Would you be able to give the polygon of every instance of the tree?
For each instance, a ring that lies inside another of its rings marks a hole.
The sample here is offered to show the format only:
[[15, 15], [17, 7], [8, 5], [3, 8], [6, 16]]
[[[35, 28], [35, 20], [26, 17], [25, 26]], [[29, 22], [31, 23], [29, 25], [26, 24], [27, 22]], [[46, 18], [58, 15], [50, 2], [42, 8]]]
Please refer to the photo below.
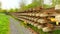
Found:
[[15, 12], [18, 12], [18, 8], [15, 8]]
[[20, 6], [20, 10], [18, 11], [20, 11], [24, 10], [24, 6], [26, 6], [25, 1], [26, 0], [21, 0]]
[[60, 4], [60, 0], [56, 0], [56, 4]]
[[11, 8], [9, 11], [10, 12], [14, 12], [14, 9]]
[[32, 3], [37, 3], [37, 0], [32, 0]]
[[26, 1], [22, 0], [20, 4], [20, 7], [24, 7], [25, 6], [25, 2]]
[[0, 12], [1, 10], [1, 1], [0, 3]]
[[36, 4], [38, 6], [42, 6], [43, 4], [43, 0], [32, 0], [32, 3]]
[[58, 0], [52, 0], [52, 7], [56, 7], [55, 6], [57, 2], [56, 1]]

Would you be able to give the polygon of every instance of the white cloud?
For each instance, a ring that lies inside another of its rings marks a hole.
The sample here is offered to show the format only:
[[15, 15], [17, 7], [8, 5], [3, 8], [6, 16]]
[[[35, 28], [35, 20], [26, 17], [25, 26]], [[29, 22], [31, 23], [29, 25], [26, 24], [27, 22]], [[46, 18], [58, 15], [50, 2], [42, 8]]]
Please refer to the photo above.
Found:
[[27, 3], [25, 4], [29, 4], [33, 1], [31, 0], [26, 0], [25, 2]]
[[2, 3], [2, 8], [5, 9], [15, 8], [19, 8], [19, 4], [20, 0], [0, 0]]
[[[20, 5], [19, 3], [22, 1], [20, 0], [0, 0], [2, 3], [2, 8], [5, 9], [15, 8], [19, 8], [19, 4]], [[26, 2], [25, 0], [26, 4], [30, 4], [32, 0], [26, 0]]]
[[52, 4], [52, 0], [44, 0], [44, 4], [51, 5]]

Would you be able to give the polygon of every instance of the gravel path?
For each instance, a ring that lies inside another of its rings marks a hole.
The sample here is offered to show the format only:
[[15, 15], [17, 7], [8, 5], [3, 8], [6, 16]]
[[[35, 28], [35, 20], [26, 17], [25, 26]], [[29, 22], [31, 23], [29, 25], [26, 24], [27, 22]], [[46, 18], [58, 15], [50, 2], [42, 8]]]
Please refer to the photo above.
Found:
[[30, 32], [30, 30], [29, 30], [23, 26], [20, 25], [21, 22], [15, 20], [15, 19], [11, 17], [9, 18], [10, 20], [10, 28], [11, 32], [10, 30], [11, 34], [32, 34], [34, 33]]

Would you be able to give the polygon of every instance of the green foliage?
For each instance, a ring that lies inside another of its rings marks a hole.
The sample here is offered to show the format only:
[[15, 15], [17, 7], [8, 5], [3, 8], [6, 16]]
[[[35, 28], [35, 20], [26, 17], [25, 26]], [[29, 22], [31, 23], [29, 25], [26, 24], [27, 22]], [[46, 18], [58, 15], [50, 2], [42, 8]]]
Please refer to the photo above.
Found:
[[55, 7], [56, 4], [60, 4], [60, 0], [52, 0], [52, 5], [43, 4], [43, 0], [33, 0], [32, 3], [26, 6], [20, 8], [20, 11], [27, 10], [30, 8], [33, 8], [39, 6], [43, 6], [43, 8], [48, 8]]
[[49, 8], [53, 6], [49, 5], [44, 4], [43, 7], [45, 8]]
[[18, 12], [18, 8], [14, 8], [16, 9], [11, 9], [7, 11], [9, 12]]
[[14, 12], [14, 10], [12, 9], [10, 9], [9, 12]]
[[8, 17], [4, 14], [0, 13], [0, 34], [7, 34], [9, 30], [9, 22]]
[[57, 4], [60, 4], [60, 0], [56, 0]]
[[7, 12], [7, 10], [0, 10], [0, 12]]
[[25, 10], [29, 10], [27, 9], [33, 8], [38, 6], [38, 3], [32, 3], [28, 5], [20, 8], [20, 11]]
[[55, 7], [56, 3], [57, 3], [56, 0], [52, 0], [52, 7]]

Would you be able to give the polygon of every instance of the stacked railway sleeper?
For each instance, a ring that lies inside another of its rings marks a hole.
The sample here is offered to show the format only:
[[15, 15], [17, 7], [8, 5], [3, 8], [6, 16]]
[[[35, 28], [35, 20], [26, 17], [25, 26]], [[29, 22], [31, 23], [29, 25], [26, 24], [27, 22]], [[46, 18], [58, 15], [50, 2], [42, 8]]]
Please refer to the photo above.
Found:
[[[49, 9], [45, 9], [37, 10], [35, 9], [31, 11], [28, 10], [24, 12], [17, 12], [9, 13], [12, 15], [21, 20], [25, 21], [26, 25], [27, 23], [32, 25], [34, 25], [32, 26], [39, 28], [37, 29], [41, 29], [45, 32], [49, 32], [55, 30], [56, 28], [60, 28], [57, 26], [60, 26], [60, 19], [59, 21], [60, 17], [59, 19], [60, 15], [60, 14], [57, 13], [54, 9], [55, 8], [51, 8]], [[55, 26], [56, 26], [56, 27], [55, 28]]]

